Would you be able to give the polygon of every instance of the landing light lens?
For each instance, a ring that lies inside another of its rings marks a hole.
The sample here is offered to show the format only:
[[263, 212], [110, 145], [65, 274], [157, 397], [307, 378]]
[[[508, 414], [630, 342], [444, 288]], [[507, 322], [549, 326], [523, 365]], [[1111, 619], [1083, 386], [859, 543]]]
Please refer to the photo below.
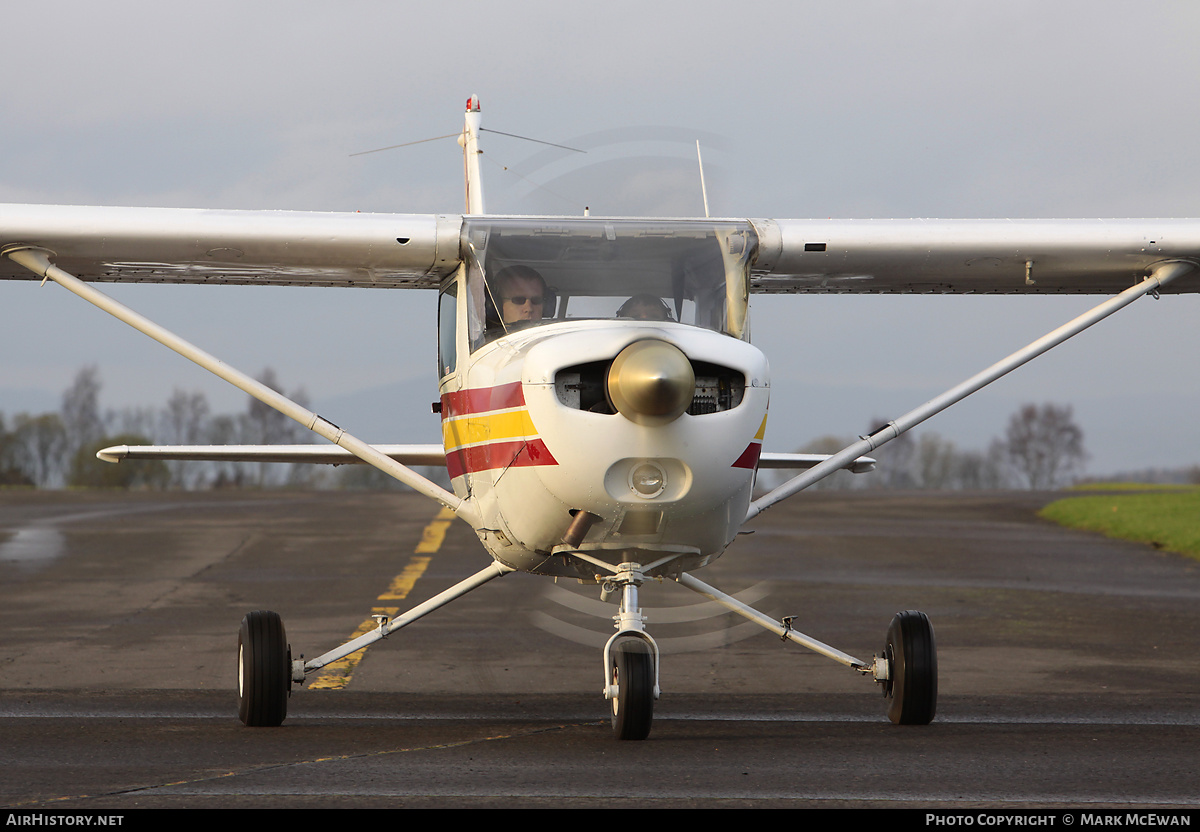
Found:
[[642, 463], [633, 469], [630, 476], [630, 483], [634, 491], [642, 497], [653, 497], [662, 493], [665, 487], [665, 473], [658, 465], [651, 463]]

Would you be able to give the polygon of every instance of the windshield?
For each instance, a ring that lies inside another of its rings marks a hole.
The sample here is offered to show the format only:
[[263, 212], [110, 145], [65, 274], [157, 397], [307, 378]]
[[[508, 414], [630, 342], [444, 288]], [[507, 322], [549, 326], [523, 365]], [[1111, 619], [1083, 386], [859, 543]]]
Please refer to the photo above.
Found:
[[741, 339], [748, 339], [747, 310], [749, 267], [758, 240], [747, 222], [699, 220], [662, 220], [491, 218], [464, 221], [464, 249], [468, 267], [468, 316], [472, 350], [512, 331], [563, 321], [606, 319], [671, 321], [709, 329]]

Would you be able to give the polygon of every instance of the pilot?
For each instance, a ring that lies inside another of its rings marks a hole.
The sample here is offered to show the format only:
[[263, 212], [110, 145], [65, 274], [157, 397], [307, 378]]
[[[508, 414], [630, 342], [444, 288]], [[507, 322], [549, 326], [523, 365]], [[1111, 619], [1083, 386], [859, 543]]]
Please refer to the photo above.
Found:
[[511, 329], [513, 324], [521, 325], [542, 320], [546, 294], [546, 283], [537, 271], [527, 266], [515, 265], [503, 269], [492, 278], [491, 285], [491, 292], [500, 313], [499, 317], [505, 329]]
[[638, 294], [628, 299], [617, 311], [617, 318], [631, 318], [644, 321], [669, 321], [674, 320], [668, 307], [664, 301], [657, 296], [648, 294]]

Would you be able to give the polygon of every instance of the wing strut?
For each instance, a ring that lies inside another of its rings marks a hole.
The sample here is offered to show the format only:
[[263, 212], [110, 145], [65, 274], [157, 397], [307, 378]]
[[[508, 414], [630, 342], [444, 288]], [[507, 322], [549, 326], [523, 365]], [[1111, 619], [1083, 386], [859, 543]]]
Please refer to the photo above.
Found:
[[0, 253], [45, 279], [50, 279], [96, 306], [237, 387], [255, 398], [414, 489], [446, 506], [476, 529], [482, 522], [474, 506], [371, 446], [249, 376], [233, 368], [187, 341], [144, 317], [51, 263], [47, 250], [30, 247], [17, 247], [4, 250]]
[[689, 573], [680, 573], [676, 579], [678, 583], [717, 603], [780, 636], [782, 640], [789, 640], [850, 668], [864, 672], [868, 671], [873, 666], [822, 642], [791, 629], [790, 622], [782, 624], [771, 619], [735, 598], [699, 580]]
[[746, 518], [747, 522], [768, 508], [808, 487], [977, 391], [993, 381], [1042, 354], [1148, 293], [1154, 293], [1171, 281], [1195, 269], [1195, 264], [1182, 261], [1171, 261], [1157, 264], [1145, 279], [981, 372], [888, 424], [776, 488], [750, 504]]

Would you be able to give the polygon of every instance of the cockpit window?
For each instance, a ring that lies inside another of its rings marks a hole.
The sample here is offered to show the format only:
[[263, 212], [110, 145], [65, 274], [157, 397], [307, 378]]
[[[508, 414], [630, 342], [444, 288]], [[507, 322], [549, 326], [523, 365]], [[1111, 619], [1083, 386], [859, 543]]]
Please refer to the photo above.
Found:
[[675, 322], [708, 329], [742, 339], [748, 338], [747, 315], [749, 269], [758, 241], [748, 223], [702, 220], [684, 221], [512, 218], [490, 218], [464, 221], [464, 248], [467, 262], [470, 339], [473, 349], [506, 334], [535, 326], [568, 321], [615, 319]]

